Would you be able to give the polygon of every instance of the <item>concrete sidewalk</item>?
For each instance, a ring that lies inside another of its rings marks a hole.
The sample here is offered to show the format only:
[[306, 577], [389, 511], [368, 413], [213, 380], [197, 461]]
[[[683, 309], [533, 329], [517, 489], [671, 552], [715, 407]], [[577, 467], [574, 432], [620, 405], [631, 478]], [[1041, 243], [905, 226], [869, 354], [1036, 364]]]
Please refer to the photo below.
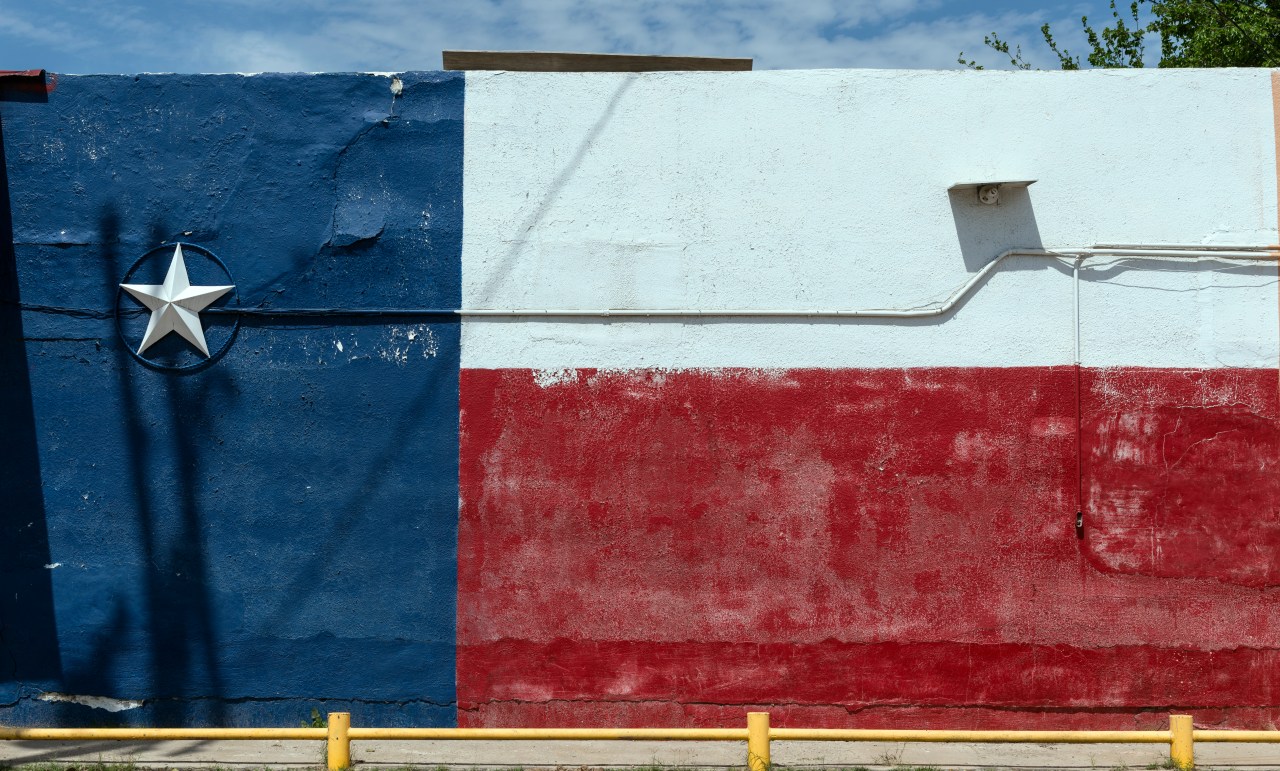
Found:
[[[555, 741], [353, 741], [352, 758], [357, 764], [370, 766], [479, 767], [633, 767], [654, 765], [708, 768], [742, 768], [745, 763], [745, 742]], [[896, 766], [934, 766], [948, 768], [1058, 769], [1093, 768], [1157, 769], [1168, 762], [1168, 748], [1163, 745], [1086, 745], [794, 742], [772, 742], [772, 760], [777, 766], [862, 766], [889, 771]], [[218, 741], [90, 742], [0, 741], [0, 765], [54, 762], [132, 762], [138, 765], [184, 769], [200, 767], [323, 767], [324, 743], [315, 741]], [[1197, 764], [1200, 768], [1280, 769], [1280, 744], [1196, 744]]]

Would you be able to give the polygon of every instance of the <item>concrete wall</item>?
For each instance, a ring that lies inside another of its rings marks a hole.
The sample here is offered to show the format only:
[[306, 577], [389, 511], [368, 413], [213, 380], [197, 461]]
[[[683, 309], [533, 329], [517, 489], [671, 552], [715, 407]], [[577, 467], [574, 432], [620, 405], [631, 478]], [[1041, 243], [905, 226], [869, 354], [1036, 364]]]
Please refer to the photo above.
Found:
[[[1273, 726], [1278, 715], [1280, 491], [1277, 463], [1278, 308], [1275, 265], [1102, 258], [1087, 260], [1080, 275], [1080, 370], [1076, 370], [1071, 262], [1029, 257], [1010, 260], [952, 313], [929, 319], [464, 320], [463, 332], [458, 721], [469, 724], [734, 724], [747, 705], [767, 706], [781, 724], [940, 726], [1157, 726], [1169, 708], [1190, 709], [1205, 723]], [[466, 307], [635, 308], [913, 308], [941, 300], [1004, 249], [1113, 243], [1260, 244], [1276, 243], [1276, 134], [1271, 72], [1269, 71], [1012, 73], [835, 71], [631, 76], [500, 74], [468, 76], [463, 291]], [[989, 208], [950, 184], [995, 179], [1039, 180]], [[1073, 530], [1082, 491], [1084, 538]]]
[[[1012, 257], [951, 312], [929, 319], [693, 319], [263, 316], [204, 315], [211, 345], [227, 352], [208, 366], [174, 335], [147, 353], [170, 373], [132, 358], [146, 315], [113, 320], [118, 285], [139, 255], [177, 239], [216, 252], [234, 276], [240, 306], [287, 309], [914, 308], [943, 299], [1003, 250], [1115, 243], [1273, 244], [1277, 239], [1276, 105], [1270, 71], [1035, 73], [831, 71], [700, 74], [403, 74], [398, 98], [390, 75], [62, 78], [46, 102], [0, 102], [12, 227], [0, 335], [5, 446], [0, 478], [14, 503], [0, 512], [1, 641], [14, 666], [0, 666], [0, 721], [295, 724], [312, 709], [351, 708], [357, 723], [497, 725], [738, 724], [747, 707], [768, 707], [780, 725], [1159, 726], [1170, 708], [1192, 710], [1204, 724], [1272, 727], [1280, 716], [1280, 453], [1280, 304], [1274, 264], [1091, 257], [1080, 270], [1078, 331], [1070, 259]], [[1037, 179], [988, 208], [953, 182]], [[193, 248], [187, 259], [197, 283], [222, 283], [221, 268]], [[163, 250], [137, 267], [138, 278], [158, 282], [168, 263]]]
[[[0, 103], [14, 237], [5, 260], [16, 267], [23, 310], [7, 304], [2, 367], [6, 403], [0, 483], [12, 505], [1, 504], [0, 720], [29, 723], [248, 724], [297, 725], [313, 709], [349, 708], [366, 722], [452, 724], [454, 685], [458, 326], [421, 320], [245, 319], [225, 356], [203, 370], [170, 373], [135, 362], [111, 319], [119, 283], [136, 258], [166, 240], [198, 243], [220, 256], [233, 274], [241, 305], [314, 308], [449, 306], [459, 303], [463, 81], [457, 74], [404, 75], [404, 94], [394, 105], [387, 76], [227, 76], [62, 77], [46, 103]], [[146, 354], [161, 364], [185, 365], [200, 357], [174, 334]], [[190, 249], [186, 257], [193, 283], [224, 284], [217, 266]], [[173, 248], [138, 268], [141, 284], [160, 281]], [[226, 341], [229, 319], [204, 314], [211, 349]], [[49, 694], [116, 698], [112, 713]], [[125, 340], [136, 348], [144, 316], [126, 318]]]

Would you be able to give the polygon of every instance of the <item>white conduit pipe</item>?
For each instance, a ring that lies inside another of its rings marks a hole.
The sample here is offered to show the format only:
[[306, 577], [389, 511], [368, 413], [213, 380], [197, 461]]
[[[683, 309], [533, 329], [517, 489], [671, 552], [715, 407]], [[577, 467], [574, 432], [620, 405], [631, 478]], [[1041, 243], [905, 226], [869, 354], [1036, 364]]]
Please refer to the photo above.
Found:
[[1080, 365], [1081, 359], [1080, 332], [1081, 328], [1080, 317], [1080, 297], [1079, 274], [1080, 268], [1084, 258], [1078, 255], [1073, 262], [1073, 271], [1072, 275], [1073, 285], [1073, 364]]
[[941, 316], [951, 310], [1008, 257], [1043, 257], [1072, 259], [1076, 261], [1073, 274], [1078, 286], [1079, 263], [1088, 257], [1101, 256], [1116, 256], [1183, 259], [1204, 257], [1238, 260], [1277, 260], [1280, 256], [1280, 246], [1130, 245], [1100, 245], [1092, 247], [1061, 250], [1027, 249], [1012, 249], [1004, 252], [988, 263], [940, 303], [921, 307], [902, 309], [623, 309], [458, 309], [455, 314], [464, 317], [638, 317], [645, 318], [698, 317], [722, 318], [731, 317], [849, 318], [923, 318]]

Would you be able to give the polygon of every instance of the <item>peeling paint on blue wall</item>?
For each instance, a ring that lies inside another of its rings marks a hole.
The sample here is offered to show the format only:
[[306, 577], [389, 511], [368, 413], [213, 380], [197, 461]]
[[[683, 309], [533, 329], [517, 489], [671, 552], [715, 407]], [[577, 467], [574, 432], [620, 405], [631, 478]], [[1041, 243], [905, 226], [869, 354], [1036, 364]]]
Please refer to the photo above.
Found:
[[[133, 359], [110, 319], [120, 279], [138, 256], [166, 241], [195, 243], [219, 254], [235, 275], [240, 305], [285, 308], [457, 307], [460, 301], [464, 82], [461, 74], [402, 74], [403, 91], [394, 96], [391, 76], [355, 75], [62, 77], [46, 102], [0, 102], [0, 138], [8, 184], [11, 239], [0, 231], [0, 370], [4, 433], [0, 454], [0, 581], [0, 722], [24, 724], [293, 725], [316, 709], [349, 709], [360, 724], [455, 725], [455, 642], [459, 329], [455, 322], [414, 319], [245, 318], [225, 357], [193, 373], [150, 370]], [[222, 283], [211, 265], [190, 259], [192, 283]], [[172, 334], [155, 348], [177, 357], [184, 344]], [[205, 315], [211, 338], [228, 318]]]

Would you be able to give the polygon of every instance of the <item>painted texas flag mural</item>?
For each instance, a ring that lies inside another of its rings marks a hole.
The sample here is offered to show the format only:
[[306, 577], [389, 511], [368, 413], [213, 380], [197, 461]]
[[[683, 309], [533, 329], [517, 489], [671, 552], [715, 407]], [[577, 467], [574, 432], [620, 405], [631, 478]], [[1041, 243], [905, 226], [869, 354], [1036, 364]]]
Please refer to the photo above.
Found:
[[[459, 721], [465, 724], [732, 724], [749, 703], [799, 725], [1132, 725], [1138, 713], [1175, 703], [1240, 724], [1275, 721], [1280, 579], [1277, 456], [1277, 290], [1274, 264], [1104, 255], [1080, 264], [1078, 369], [1072, 260], [1013, 256], [953, 312], [932, 318], [464, 319], [462, 333], [458, 655]], [[776, 72], [748, 76], [468, 77], [463, 275], [464, 307], [761, 309], [918, 308], [940, 302], [1004, 250], [1108, 244], [1267, 244], [1275, 241], [1275, 133], [1269, 72], [1035, 74]], [[988, 207], [953, 182], [1034, 179]]]
[[[768, 708], [775, 725], [1110, 728], [1164, 726], [1169, 710], [1193, 710], [1199, 724], [1274, 728], [1280, 720], [1280, 293], [1277, 287], [1277, 89], [1268, 70], [1055, 73], [816, 71], [729, 73], [66, 77], [44, 102], [0, 102], [13, 245], [4, 307], [5, 482], [15, 503], [0, 514], [0, 570], [18, 591], [0, 599], [11, 672], [0, 667], [0, 722], [294, 724], [312, 708], [352, 710], [355, 723], [492, 726], [738, 725], [747, 708]], [[235, 287], [199, 314], [209, 359], [175, 333], [140, 347], [149, 318], [119, 284], [161, 286], [180, 241], [192, 286]], [[974, 185], [1003, 182], [997, 203], [984, 203]]]

